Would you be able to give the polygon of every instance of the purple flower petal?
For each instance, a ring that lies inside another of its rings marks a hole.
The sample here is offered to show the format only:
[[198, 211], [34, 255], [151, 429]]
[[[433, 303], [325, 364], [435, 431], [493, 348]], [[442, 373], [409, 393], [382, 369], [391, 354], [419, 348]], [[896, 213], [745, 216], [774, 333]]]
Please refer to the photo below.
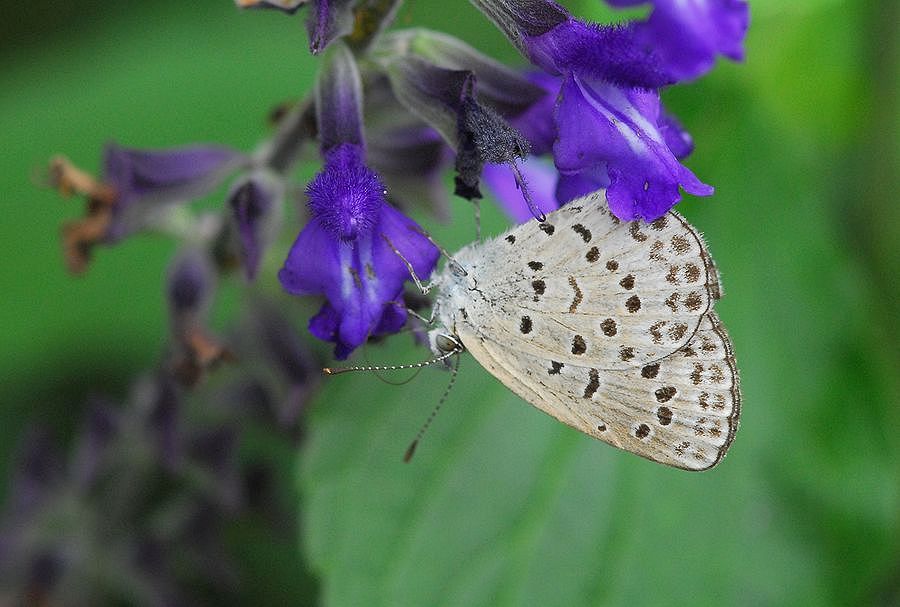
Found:
[[[696, 78], [710, 70], [718, 53], [737, 61], [744, 58], [743, 42], [749, 23], [749, 9], [745, 0], [694, 0], [690, 2], [675, 0], [653, 0], [654, 10], [647, 20], [636, 25], [636, 35], [645, 44], [654, 47], [665, 65], [666, 70], [679, 80]], [[611, 4], [619, 6], [637, 4], [634, 2], [619, 0], [607, 0]]]
[[556, 189], [556, 198], [562, 206], [570, 201], [601, 189], [608, 187], [610, 180], [605, 162], [591, 168], [575, 173], [560, 173]]
[[572, 72], [588, 77], [600, 78], [624, 86], [634, 86], [646, 88], [654, 88], [673, 83], [675, 79], [665, 70], [656, 54], [648, 51], [651, 47], [641, 42], [632, 26], [605, 26], [593, 23], [586, 23], [570, 18], [540, 36], [525, 36], [529, 60], [551, 74], [560, 75]]
[[[516, 181], [516, 177], [509, 165], [488, 164], [484, 167], [483, 180], [506, 213], [518, 223], [522, 223], [532, 218], [533, 214], [529, 208]], [[558, 208], [555, 192], [559, 175], [552, 165], [539, 158], [532, 156], [519, 164], [519, 169], [527, 184], [533, 201], [540, 212], [548, 213]]]
[[658, 93], [652, 91], [624, 90], [605, 82], [585, 80], [573, 75], [565, 80], [557, 113], [559, 138], [554, 148], [555, 163], [562, 174], [573, 175], [605, 164], [610, 181], [607, 194], [612, 212], [621, 219], [628, 221], [640, 218], [651, 221], [662, 215], [680, 200], [679, 185], [694, 195], [711, 195], [714, 189], [699, 181], [693, 173], [677, 161], [657, 125], [660, 109]]
[[310, 52], [314, 54], [320, 53], [334, 40], [351, 32], [353, 28], [353, 8], [354, 0], [313, 0], [307, 21], [307, 28]]
[[663, 137], [666, 145], [677, 159], [683, 159], [692, 153], [694, 146], [693, 140], [689, 133], [684, 129], [675, 117], [662, 110], [657, 121], [659, 130]]

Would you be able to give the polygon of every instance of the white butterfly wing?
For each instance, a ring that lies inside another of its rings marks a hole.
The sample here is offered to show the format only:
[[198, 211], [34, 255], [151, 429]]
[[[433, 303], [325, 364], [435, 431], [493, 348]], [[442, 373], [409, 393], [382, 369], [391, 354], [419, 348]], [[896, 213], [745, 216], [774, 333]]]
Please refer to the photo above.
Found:
[[472, 275], [488, 305], [476, 305], [466, 310], [474, 326], [490, 325], [493, 340], [536, 355], [552, 350], [560, 362], [613, 369], [641, 366], [670, 354], [688, 343], [719, 292], [718, 274], [699, 234], [679, 215], [673, 212], [650, 224], [620, 222], [608, 210], [603, 190], [571, 203], [548, 216], [546, 223], [528, 222], [491, 241], [466, 247], [455, 258]]
[[703, 470], [716, 466], [730, 446], [738, 426], [741, 400], [738, 375], [730, 339], [715, 314], [711, 311], [701, 319], [698, 329], [689, 342], [667, 357], [644, 366], [620, 370], [602, 369], [603, 360], [590, 358], [575, 364], [555, 360], [547, 353], [537, 355], [511, 347], [488, 326], [475, 326], [465, 321], [457, 325], [458, 337], [479, 363], [517, 394], [536, 407], [578, 430], [615, 446], [654, 461], [689, 470]]

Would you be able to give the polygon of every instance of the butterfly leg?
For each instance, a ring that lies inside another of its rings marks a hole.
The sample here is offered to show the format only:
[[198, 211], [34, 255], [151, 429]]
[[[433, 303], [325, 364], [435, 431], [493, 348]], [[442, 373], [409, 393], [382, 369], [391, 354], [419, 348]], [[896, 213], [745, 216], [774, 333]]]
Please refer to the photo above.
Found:
[[428, 294], [432, 287], [432, 283], [423, 283], [417, 275], [413, 266], [402, 254], [395, 246], [387, 235], [383, 234], [381, 235], [391, 249], [403, 262], [407, 268], [415, 284], [424, 295]]

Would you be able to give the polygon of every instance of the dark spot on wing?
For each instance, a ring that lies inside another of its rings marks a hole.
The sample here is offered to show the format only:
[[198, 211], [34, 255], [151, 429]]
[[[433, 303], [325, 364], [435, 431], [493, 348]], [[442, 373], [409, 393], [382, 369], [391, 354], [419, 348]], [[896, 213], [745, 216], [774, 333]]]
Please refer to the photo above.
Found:
[[616, 335], [617, 331], [617, 325], [615, 321], [611, 318], [606, 318], [600, 325], [602, 331], [606, 336], [611, 337]]
[[620, 286], [627, 290], [631, 290], [634, 286], [635, 282], [635, 278], [632, 274], [628, 274], [627, 276], [622, 279], [619, 283]]
[[696, 361], [693, 365], [693, 370], [690, 376], [691, 380], [694, 385], [698, 385], [701, 383], [702, 379], [703, 365]]
[[641, 307], [641, 300], [637, 295], [633, 295], [626, 300], [626, 308], [629, 313], [634, 313], [638, 311]]
[[700, 270], [698, 266], [692, 263], [685, 264], [685, 276], [688, 282], [697, 282], [699, 279], [701, 274]]
[[585, 243], [591, 242], [592, 235], [590, 231], [586, 227], [579, 223], [572, 226], [572, 228], [576, 233], [580, 235]]
[[661, 327], [665, 325], [667, 321], [660, 321], [655, 323], [649, 327], [649, 332], [654, 343], [660, 344], [662, 340]]
[[640, 439], [644, 439], [648, 436], [650, 432], [650, 427], [646, 424], [640, 424], [635, 430], [635, 436]]
[[605, 424], [601, 424], [597, 426], [597, 430], [601, 432], [605, 432], [607, 429], [606, 425]]
[[529, 261], [527, 265], [528, 265], [528, 267], [535, 271], [540, 271], [543, 267], [543, 263], [536, 261]]
[[633, 239], [638, 242], [643, 242], [647, 240], [648, 236], [640, 231], [640, 223], [636, 221], [631, 223], [629, 228], [629, 232]]
[[661, 403], [668, 402], [673, 397], [674, 397], [677, 391], [674, 386], [668, 386], [666, 387], [660, 388], [655, 391], [655, 396], [657, 401]]
[[578, 306], [583, 300], [583, 296], [582, 292], [579, 287], [574, 276], [569, 276], [568, 282], [574, 291], [574, 297], [572, 302], [569, 307], [569, 313], [575, 313]]
[[599, 374], [597, 369], [591, 369], [589, 373], [589, 383], [586, 385], [583, 397], [589, 399], [596, 393], [599, 388]]
[[691, 246], [689, 240], [682, 235], [677, 234], [672, 237], [671, 241], [672, 247], [676, 254], [681, 255], [685, 254], [690, 250]]
[[606, 263], [606, 268], [610, 271], [616, 271], [619, 267], [619, 263], [615, 260], [611, 260]]
[[550, 361], [552, 367], [548, 369], [548, 374], [551, 375], [560, 374], [561, 369], [565, 366], [563, 363], [555, 361]]
[[662, 216], [651, 223], [650, 226], [653, 230], [660, 231], [664, 229], [667, 226], [668, 220], [666, 216]]
[[660, 424], [665, 426], [671, 424], [673, 417], [673, 413], [668, 407], [662, 406], [657, 409], [657, 415]]
[[532, 281], [531, 284], [535, 294], [533, 298], [535, 302], [539, 300], [539, 297], [545, 293], [546, 288], [546, 284], [544, 280], [537, 279]]
[[620, 359], [626, 362], [634, 358], [635, 354], [634, 353], [634, 348], [627, 346], [622, 346], [620, 349]]
[[541, 230], [549, 236], [552, 236], [555, 231], [555, 227], [552, 224], [546, 223], [539, 224], [539, 229]]
[[520, 329], [521, 333], [526, 334], [531, 333], [533, 326], [532, 321], [529, 316], [522, 316], [520, 324]]
[[701, 409], [705, 411], [709, 408], [709, 392], [701, 392], [699, 397], [697, 399], [697, 404], [699, 404]]
[[516, 241], [516, 239], [514, 235], [512, 234], [508, 234], [510, 235], [506, 236], [505, 240], [511, 244], [514, 244]]
[[664, 303], [671, 309], [673, 313], [677, 312], [677, 304], [680, 298], [680, 292], [673, 292], [668, 298], [664, 300]]
[[647, 379], [651, 379], [655, 378], [658, 374], [660, 366], [658, 362], [654, 364], [648, 365], [642, 368], [641, 373], [642, 377]]
[[681, 266], [675, 265], [671, 265], [665, 278], [668, 283], [674, 284], [678, 284], [679, 280], [677, 274]]
[[575, 335], [573, 339], [572, 346], [571, 350], [572, 354], [579, 355], [584, 354], [587, 348], [586, 343], [584, 339], [581, 335]]
[[686, 324], [682, 323], [677, 323], [668, 332], [669, 336], [672, 341], [678, 341], [683, 338], [686, 333], [688, 328]]
[[586, 260], [592, 263], [596, 262], [599, 258], [599, 249], [595, 246], [589, 249], [585, 256]]
[[684, 306], [690, 311], [695, 311], [699, 310], [702, 305], [702, 298], [699, 293], [695, 291], [689, 294], [684, 301]]

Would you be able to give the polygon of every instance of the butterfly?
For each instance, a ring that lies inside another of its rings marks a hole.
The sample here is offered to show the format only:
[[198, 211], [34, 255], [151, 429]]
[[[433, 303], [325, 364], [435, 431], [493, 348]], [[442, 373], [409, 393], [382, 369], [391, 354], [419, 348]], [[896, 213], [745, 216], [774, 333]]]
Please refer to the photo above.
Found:
[[545, 221], [522, 224], [493, 239], [468, 245], [455, 254], [433, 279], [432, 286], [440, 289], [432, 310], [437, 328], [428, 332], [432, 351], [441, 356], [466, 350], [489, 372], [528, 403], [579, 431], [650, 460], [688, 470], [706, 470], [716, 465], [729, 449], [738, 427], [741, 399], [738, 374], [732, 344], [712, 305], [721, 295], [718, 273], [701, 235], [679, 213], [671, 212], [651, 223], [619, 221], [609, 210], [603, 190], [573, 201], [546, 216]]

